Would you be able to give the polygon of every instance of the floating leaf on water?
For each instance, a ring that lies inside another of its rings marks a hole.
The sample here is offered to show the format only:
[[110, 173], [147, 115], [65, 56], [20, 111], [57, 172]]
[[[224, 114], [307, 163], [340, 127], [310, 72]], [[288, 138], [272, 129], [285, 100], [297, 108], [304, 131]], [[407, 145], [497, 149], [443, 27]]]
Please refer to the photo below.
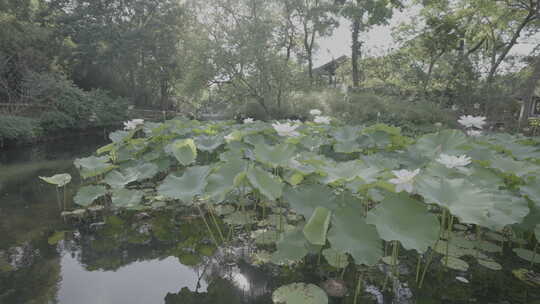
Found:
[[326, 260], [329, 264], [330, 265], [336, 268], [341, 269], [347, 267], [349, 263], [348, 259], [348, 255], [345, 253], [337, 250], [333, 248], [327, 248], [322, 251], [322, 253]]
[[328, 229], [330, 222], [331, 215], [331, 211], [323, 207], [317, 207], [310, 218], [307, 223], [304, 227], [303, 232], [307, 240], [311, 243], [315, 245], [326, 245], [326, 237]]
[[475, 255], [476, 251], [472, 249], [458, 247], [453, 241], [451, 241], [447, 248], [447, 241], [441, 240], [440, 239], [434, 249], [434, 251], [440, 254], [455, 257], [461, 257], [467, 255]]
[[54, 245], [58, 244], [61, 240], [63, 240], [65, 236], [65, 232], [63, 231], [59, 231], [57, 232], [56, 232], [51, 236], [48, 239], [48, 244], [50, 245]]
[[354, 259], [356, 264], [360, 265], [362, 264], [370, 266], [375, 265], [382, 256], [382, 243], [375, 227], [366, 223], [362, 214], [362, 210], [360, 206], [350, 206], [337, 209], [334, 213], [334, 217], [332, 221], [332, 225], [328, 233], [328, 239], [333, 248], [350, 254]]
[[477, 244], [477, 248], [484, 251], [489, 252], [501, 252], [502, 250], [503, 249], [499, 246], [490, 242], [484, 241], [482, 241], [479, 246]]
[[124, 208], [131, 208], [139, 206], [142, 202], [143, 192], [139, 190], [123, 189], [115, 189], [112, 193], [112, 203], [115, 207]]
[[502, 235], [498, 233], [490, 231], [489, 231], [484, 234], [488, 239], [495, 241], [502, 242], [506, 241], [506, 238]]
[[58, 187], [62, 187], [66, 185], [70, 182], [72, 178], [70, 174], [64, 173], [62, 174], [57, 174], [50, 177], [45, 177], [39, 176], [39, 178], [46, 182], [50, 184], [56, 185]]
[[84, 207], [91, 205], [95, 200], [104, 195], [107, 194], [107, 190], [105, 186], [97, 185], [88, 185], [90, 186], [85, 186], [79, 189], [75, 197], [74, 198], [74, 202], [79, 205], [82, 206], [86, 206]]
[[202, 258], [199, 256], [195, 254], [191, 253], [182, 253], [177, 256], [181, 264], [188, 266], [194, 266], [199, 264], [202, 262]]
[[206, 185], [206, 177], [211, 169], [207, 166], [194, 166], [186, 169], [181, 177], [179, 177], [174, 174], [169, 174], [157, 189], [159, 194], [169, 198], [180, 200], [187, 204], [192, 204], [194, 196], [201, 195]]
[[502, 266], [498, 263], [494, 261], [490, 260], [478, 259], [478, 263], [483, 266], [489, 269], [497, 271], [502, 270]]
[[167, 203], [163, 201], [156, 201], [152, 203], [151, 207], [154, 209], [159, 209], [167, 206]]
[[476, 247], [476, 242], [474, 241], [469, 240], [464, 237], [458, 236], [453, 236], [451, 240], [451, 243], [456, 246], [461, 248], [468, 249], [474, 249], [475, 245]]
[[328, 304], [328, 297], [326, 293], [321, 288], [317, 286], [312, 284], [300, 283], [291, 283], [293, 284], [286, 285], [279, 288], [273, 292], [272, 297], [273, 303], [278, 304]]
[[215, 246], [209, 245], [201, 245], [199, 246], [198, 246], [196, 251], [202, 255], [203, 256], [209, 257], [213, 255], [216, 251], [217, 250]]
[[440, 262], [446, 267], [456, 270], [461, 271], [467, 271], [469, 267], [468, 263], [458, 258], [450, 256], [447, 257], [443, 257]]
[[469, 228], [467, 226], [460, 224], [454, 224], [453, 228], [457, 230], [464, 231], [468, 230]]
[[366, 223], [375, 225], [381, 238], [387, 241], [399, 241], [405, 249], [409, 250], [413, 249], [421, 253], [425, 252], [429, 247], [433, 246], [439, 237], [440, 224], [436, 216], [428, 211], [425, 204], [411, 198], [408, 194], [402, 193], [398, 194], [388, 194], [382, 202], [369, 212], [366, 218]]
[[527, 249], [519, 248], [514, 248], [513, 251], [521, 258], [529, 262], [536, 263], [540, 263], [540, 253], [536, 253], [533, 251]]
[[466, 278], [458, 276], [457, 278], [456, 276], [456, 280], [460, 281], [460, 282], [468, 284], [469, 282]]
[[282, 185], [278, 178], [275, 177], [266, 171], [261, 169], [258, 167], [251, 167], [247, 173], [247, 177], [252, 186], [269, 199], [274, 200], [282, 196]]
[[523, 269], [516, 269], [512, 271], [512, 272], [514, 276], [523, 282], [531, 286], [540, 286], [540, 275], [531, 270]]

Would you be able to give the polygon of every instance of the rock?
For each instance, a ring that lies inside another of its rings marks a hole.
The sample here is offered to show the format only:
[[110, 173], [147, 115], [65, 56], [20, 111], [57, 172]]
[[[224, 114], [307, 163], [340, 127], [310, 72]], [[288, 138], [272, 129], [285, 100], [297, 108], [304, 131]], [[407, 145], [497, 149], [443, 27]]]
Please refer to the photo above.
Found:
[[347, 294], [348, 290], [346, 284], [343, 280], [335, 279], [328, 279], [321, 284], [322, 289], [326, 292], [329, 296], [339, 298], [343, 297]]

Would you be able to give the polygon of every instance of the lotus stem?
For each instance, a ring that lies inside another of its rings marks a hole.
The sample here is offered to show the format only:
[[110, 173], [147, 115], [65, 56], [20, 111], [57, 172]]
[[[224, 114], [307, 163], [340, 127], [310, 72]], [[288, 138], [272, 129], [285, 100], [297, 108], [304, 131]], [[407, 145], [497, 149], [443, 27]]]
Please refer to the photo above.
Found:
[[223, 235], [222, 231], [217, 221], [214, 210], [213, 206], [209, 205], [207, 205], [207, 207], [210, 212], [211, 217], [213, 221], [213, 222], [217, 229], [221, 239], [223, 243], [225, 243], [225, 239]]
[[57, 200], [57, 202], [59, 206], [59, 209], [62, 210], [62, 204], [60, 199], [60, 195], [59, 192], [58, 187], [54, 187], [56, 188]]
[[354, 298], [353, 303], [356, 304], [358, 299], [359, 294], [360, 295], [363, 279], [363, 273], [359, 272], [358, 276], [357, 283], [355, 290]]
[[[421, 289], [423, 285], [424, 279], [428, 269], [431, 263], [433, 258], [433, 254], [434, 250], [431, 250], [428, 256], [425, 267], [422, 273], [422, 275], [419, 284], [419, 288]], [[439, 241], [438, 239], [434, 246], [435, 247], [436, 247]]]
[[533, 249], [533, 253], [532, 258], [530, 264], [531, 269], [533, 267], [537, 252], [537, 250], [538, 242], [535, 242], [535, 245]]
[[418, 258], [416, 270], [416, 277], [415, 281], [418, 285], [418, 283], [420, 272], [422, 256], [421, 254], [418, 254]]
[[207, 229], [208, 229], [210, 235], [214, 242], [217, 248], [219, 245], [216, 238], [215, 237], [208, 223], [202, 210], [198, 204], [197, 203], [197, 207], [202, 218], [205, 224]]

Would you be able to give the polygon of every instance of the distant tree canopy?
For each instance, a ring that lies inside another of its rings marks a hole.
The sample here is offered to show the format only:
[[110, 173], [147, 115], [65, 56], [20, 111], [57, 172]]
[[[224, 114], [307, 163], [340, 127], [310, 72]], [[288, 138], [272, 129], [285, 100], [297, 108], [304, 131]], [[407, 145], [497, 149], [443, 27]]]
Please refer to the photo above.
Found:
[[[530, 76], [526, 73], [515, 74], [512, 65], [520, 62], [511, 52], [517, 44], [539, 31], [538, 1], [526, 0], [489, 1], [479, 0], [431, 0], [427, 1], [363, 0], [219, 0], [211, 1], [139, 0], [0, 0], [0, 103], [30, 102], [33, 87], [47, 85], [36, 83], [36, 74], [62, 74], [83, 90], [103, 89], [115, 96], [127, 97], [136, 106], [160, 109], [197, 105], [204, 101], [241, 105], [252, 104], [268, 114], [279, 114], [288, 110], [290, 96], [319, 89], [325, 83], [316, 80], [313, 63], [321, 38], [331, 35], [341, 21], [348, 20], [351, 25], [350, 60], [340, 68], [348, 86], [361, 89], [375, 89], [381, 94], [408, 96], [434, 101], [443, 105], [502, 102]], [[374, 26], [387, 24], [395, 12], [412, 5], [421, 8], [417, 16], [393, 29], [399, 48], [372, 57], [361, 36]], [[512, 92], [501, 98], [501, 91]]]

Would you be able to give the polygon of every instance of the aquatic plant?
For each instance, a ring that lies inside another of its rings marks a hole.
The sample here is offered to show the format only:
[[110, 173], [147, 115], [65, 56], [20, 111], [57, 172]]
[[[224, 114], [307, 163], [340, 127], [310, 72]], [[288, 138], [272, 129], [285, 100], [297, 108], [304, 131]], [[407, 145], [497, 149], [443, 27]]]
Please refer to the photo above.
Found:
[[[371, 266], [384, 261], [393, 269], [390, 275], [399, 277], [400, 254], [410, 249], [418, 255], [416, 282], [421, 286], [431, 264], [439, 261], [449, 269], [466, 271], [470, 265], [462, 257], [473, 257], [481, 266], [494, 271], [503, 269], [494, 256], [504, 245], [514, 247], [515, 256], [530, 264], [540, 263], [537, 251], [540, 215], [540, 144], [536, 138], [505, 134], [486, 134], [482, 136], [468, 136], [460, 130], [441, 130], [415, 138], [403, 136], [398, 128], [380, 124], [366, 127], [341, 125], [338, 121], [328, 124], [277, 122], [272, 124], [263, 122], [236, 124], [231, 121], [205, 123], [178, 118], [160, 123], [144, 123], [137, 132], [111, 133], [112, 143], [99, 149], [97, 155], [75, 160], [85, 184], [75, 198], [75, 203], [85, 207], [98, 204], [125, 209], [143, 209], [182, 208], [197, 211], [214, 243], [218, 245], [229, 242], [241, 228], [268, 254], [258, 261], [290, 266], [310, 256], [323, 257], [329, 265], [343, 272], [356, 270], [358, 265]], [[460, 121], [468, 128], [484, 126], [485, 119], [464, 116]], [[516, 238], [522, 244], [516, 247]]]

